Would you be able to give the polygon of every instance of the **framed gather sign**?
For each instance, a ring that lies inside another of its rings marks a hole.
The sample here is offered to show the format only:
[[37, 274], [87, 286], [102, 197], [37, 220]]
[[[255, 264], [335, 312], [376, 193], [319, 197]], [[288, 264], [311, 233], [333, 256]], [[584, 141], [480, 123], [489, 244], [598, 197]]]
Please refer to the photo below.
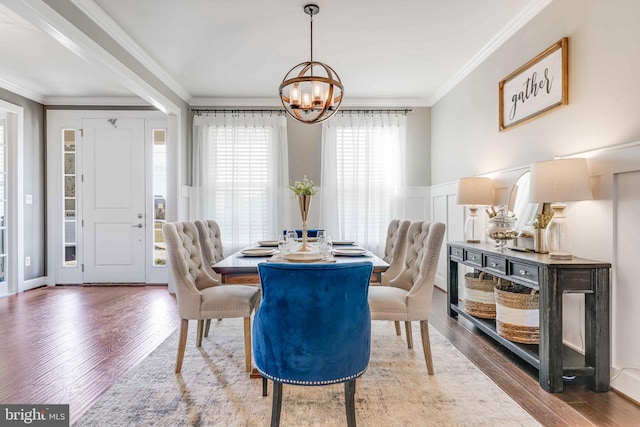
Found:
[[568, 38], [565, 37], [507, 76], [499, 84], [499, 130], [503, 131], [533, 119], [559, 106], [568, 104]]

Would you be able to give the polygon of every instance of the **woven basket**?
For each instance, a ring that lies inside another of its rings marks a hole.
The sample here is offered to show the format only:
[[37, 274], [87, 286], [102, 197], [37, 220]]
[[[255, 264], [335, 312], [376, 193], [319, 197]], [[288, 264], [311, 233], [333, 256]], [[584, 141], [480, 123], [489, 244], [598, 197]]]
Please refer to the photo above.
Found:
[[496, 319], [496, 306], [494, 292], [495, 281], [492, 275], [481, 273], [469, 273], [465, 274], [464, 308], [467, 313], [473, 316], [481, 318], [492, 319]]
[[505, 280], [499, 279], [494, 289], [496, 304], [496, 328], [498, 335], [515, 342], [527, 344], [535, 344], [539, 343], [539, 291], [534, 289]]

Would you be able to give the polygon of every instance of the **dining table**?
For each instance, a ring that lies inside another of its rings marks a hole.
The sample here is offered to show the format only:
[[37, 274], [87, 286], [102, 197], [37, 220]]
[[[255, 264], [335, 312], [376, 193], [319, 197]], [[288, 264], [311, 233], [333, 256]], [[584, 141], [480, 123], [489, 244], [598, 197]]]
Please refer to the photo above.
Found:
[[[213, 270], [221, 275], [221, 280], [223, 284], [259, 284], [260, 280], [258, 274], [258, 264], [264, 262], [290, 262], [280, 256], [280, 252], [275, 248], [264, 247], [264, 251], [256, 250], [262, 246], [256, 245], [249, 248], [242, 249], [234, 253], [213, 265]], [[372, 283], [381, 283], [381, 274], [389, 268], [389, 264], [370, 251], [365, 251], [361, 254], [354, 254], [349, 252], [356, 249], [364, 249], [354, 243], [348, 245], [335, 245], [331, 255], [328, 259], [316, 261], [319, 263], [327, 262], [346, 263], [366, 261], [370, 261], [373, 265], [373, 270], [371, 280]], [[256, 249], [252, 251], [246, 249]]]

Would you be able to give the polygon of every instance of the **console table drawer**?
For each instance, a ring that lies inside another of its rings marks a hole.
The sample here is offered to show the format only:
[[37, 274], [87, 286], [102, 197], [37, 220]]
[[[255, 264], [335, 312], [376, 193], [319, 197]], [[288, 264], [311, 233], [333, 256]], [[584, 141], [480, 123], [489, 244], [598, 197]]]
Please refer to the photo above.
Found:
[[469, 250], [465, 250], [464, 253], [464, 259], [468, 265], [474, 265], [480, 267], [482, 266], [482, 253], [478, 251], [479, 252]]
[[464, 259], [464, 253], [463, 249], [454, 247], [451, 247], [450, 250], [450, 256], [455, 259], [461, 261]]
[[492, 271], [503, 274], [506, 274], [507, 270], [507, 264], [506, 259], [499, 257], [488, 255], [486, 255], [485, 260], [485, 268], [490, 271]]
[[524, 280], [538, 284], [538, 280], [539, 276], [538, 271], [538, 267], [528, 264], [516, 262], [511, 262], [510, 276], [519, 279]]

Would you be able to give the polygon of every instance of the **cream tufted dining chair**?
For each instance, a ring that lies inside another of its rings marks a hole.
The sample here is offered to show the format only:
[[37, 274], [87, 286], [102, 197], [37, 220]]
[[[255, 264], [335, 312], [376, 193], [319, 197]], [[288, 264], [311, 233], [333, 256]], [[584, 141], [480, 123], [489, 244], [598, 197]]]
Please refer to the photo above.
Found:
[[223, 259], [223, 248], [221, 238], [221, 234], [219, 226], [215, 220], [208, 220], [204, 221], [196, 220], [194, 223], [198, 231], [199, 235], [205, 269], [209, 275], [218, 280], [220, 280], [220, 275], [213, 270], [212, 266]]
[[[384, 255], [383, 260], [390, 265], [388, 269], [382, 273], [380, 285], [388, 286], [389, 282], [396, 277], [402, 270], [404, 263], [404, 259], [406, 251], [406, 244], [407, 232], [411, 221], [395, 219], [390, 221], [387, 231]], [[397, 336], [401, 335], [400, 321], [394, 321]]]
[[[210, 276], [221, 282], [221, 276], [213, 270], [212, 266], [223, 259], [223, 248], [221, 238], [221, 234], [219, 226], [215, 220], [209, 220], [203, 221], [197, 220], [193, 222], [198, 230], [203, 259], [204, 268]], [[208, 337], [211, 323], [211, 319], [205, 319], [204, 337]]]
[[386, 286], [393, 279], [402, 271], [406, 249], [407, 232], [411, 221], [405, 220], [393, 219], [389, 224], [387, 231], [384, 255], [383, 260], [391, 266], [382, 274], [381, 280], [381, 284]]
[[258, 287], [240, 285], [234, 286], [222, 286], [219, 282], [209, 275], [203, 266], [202, 254], [198, 232], [196, 226], [190, 222], [177, 222], [163, 224], [163, 233], [167, 248], [167, 258], [172, 276], [176, 285], [176, 294], [179, 314], [181, 319], [180, 334], [175, 372], [180, 373], [186, 346], [189, 319], [198, 319], [196, 346], [200, 347], [202, 342], [204, 320], [209, 319], [233, 318], [244, 317], [245, 364], [247, 373], [251, 370], [251, 314], [258, 306], [260, 297]]
[[369, 302], [372, 320], [381, 320], [404, 321], [406, 328], [408, 349], [413, 347], [411, 328], [411, 321], [420, 321], [420, 328], [424, 354], [428, 373], [433, 376], [433, 365], [429, 338], [428, 321], [439, 255], [444, 237], [445, 225], [441, 223], [435, 223], [419, 221], [410, 224], [407, 235], [407, 246], [403, 268], [400, 274], [389, 282], [389, 286], [372, 286], [369, 291]]

